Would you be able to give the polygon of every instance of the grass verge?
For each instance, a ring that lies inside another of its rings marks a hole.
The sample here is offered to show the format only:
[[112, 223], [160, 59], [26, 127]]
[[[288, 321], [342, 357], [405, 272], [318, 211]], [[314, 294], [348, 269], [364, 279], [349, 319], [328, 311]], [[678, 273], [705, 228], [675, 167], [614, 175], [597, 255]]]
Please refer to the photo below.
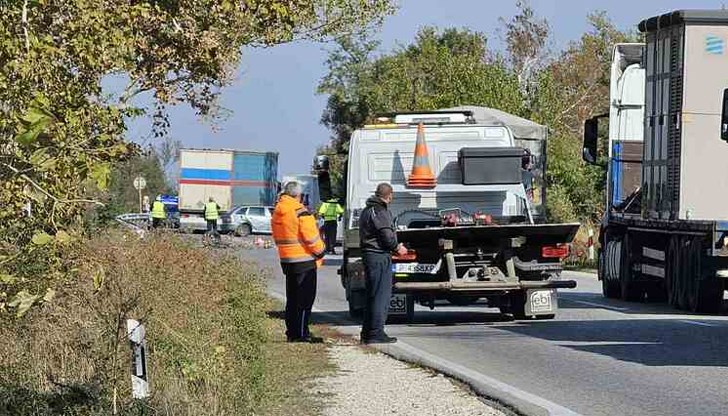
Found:
[[[310, 390], [311, 380], [330, 369], [324, 345], [288, 344], [284, 342], [281, 322], [266, 315], [276, 306], [265, 294], [261, 269], [230, 254], [199, 249], [175, 236], [156, 235], [143, 240], [123, 233], [110, 233], [87, 242], [67, 259], [74, 274], [59, 285], [54, 300], [34, 308], [20, 319], [0, 313], [0, 415], [255, 415], [316, 414], [322, 403]], [[143, 401], [131, 400], [130, 351], [126, 336], [127, 318], [138, 319], [146, 326], [151, 397]]]

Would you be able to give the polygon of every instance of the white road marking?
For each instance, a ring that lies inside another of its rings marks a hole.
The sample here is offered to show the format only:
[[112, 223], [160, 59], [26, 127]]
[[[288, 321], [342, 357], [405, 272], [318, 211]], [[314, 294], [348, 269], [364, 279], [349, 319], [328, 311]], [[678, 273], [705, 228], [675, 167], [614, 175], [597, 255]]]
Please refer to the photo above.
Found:
[[556, 345], [563, 346], [610, 346], [633, 345], [658, 345], [662, 342], [640, 342], [618, 341], [558, 341]]
[[612, 306], [600, 303], [584, 301], [578, 300], [570, 299], [567, 297], [563, 297], [559, 300], [565, 300], [569, 302], [571, 302], [592, 306], [597, 307], [604, 308], [617, 311], [626, 311], [630, 310], [630, 308], [624, 307], [620, 307]]
[[715, 325], [710, 324], [703, 322], [688, 320], [680, 320], [678, 321], [684, 323], [688, 324], [701, 326], [710, 327], [714, 327]]

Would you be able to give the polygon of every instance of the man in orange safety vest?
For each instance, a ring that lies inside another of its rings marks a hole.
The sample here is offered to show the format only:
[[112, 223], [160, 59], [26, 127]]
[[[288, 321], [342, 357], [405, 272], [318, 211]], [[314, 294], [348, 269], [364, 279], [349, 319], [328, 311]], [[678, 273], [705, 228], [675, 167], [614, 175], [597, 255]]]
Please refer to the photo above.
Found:
[[277, 247], [283, 272], [286, 277], [286, 307], [285, 314], [287, 338], [289, 342], [321, 342], [322, 339], [311, 336], [308, 328], [312, 307], [315, 299], [316, 291], [317, 268], [322, 265], [326, 247], [320, 237], [315, 218], [301, 202], [302, 187], [298, 182], [292, 181], [286, 184], [273, 212], [272, 223], [272, 235]]

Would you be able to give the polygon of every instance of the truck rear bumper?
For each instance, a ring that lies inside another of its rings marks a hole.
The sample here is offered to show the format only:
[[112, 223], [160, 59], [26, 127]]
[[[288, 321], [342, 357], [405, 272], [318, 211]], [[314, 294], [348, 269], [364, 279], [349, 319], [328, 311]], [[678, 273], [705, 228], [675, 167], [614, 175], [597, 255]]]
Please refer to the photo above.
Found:
[[394, 287], [395, 291], [406, 292], [448, 291], [455, 292], [489, 292], [508, 291], [532, 289], [571, 289], [576, 287], [577, 283], [572, 280], [559, 280], [557, 281], [532, 281], [510, 282], [464, 282], [454, 281], [432, 282], [395, 282]]

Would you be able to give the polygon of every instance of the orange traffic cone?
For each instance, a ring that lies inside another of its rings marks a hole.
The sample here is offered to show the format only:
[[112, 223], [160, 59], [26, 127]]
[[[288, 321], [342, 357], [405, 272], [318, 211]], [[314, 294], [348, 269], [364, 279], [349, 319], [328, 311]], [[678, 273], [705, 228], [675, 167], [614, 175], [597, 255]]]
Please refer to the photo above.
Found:
[[436, 186], [436, 179], [430, 167], [428, 153], [428, 149], [425, 141], [424, 126], [421, 122], [418, 126], [416, 143], [412, 171], [407, 180], [407, 186], [414, 188], [432, 188]]

